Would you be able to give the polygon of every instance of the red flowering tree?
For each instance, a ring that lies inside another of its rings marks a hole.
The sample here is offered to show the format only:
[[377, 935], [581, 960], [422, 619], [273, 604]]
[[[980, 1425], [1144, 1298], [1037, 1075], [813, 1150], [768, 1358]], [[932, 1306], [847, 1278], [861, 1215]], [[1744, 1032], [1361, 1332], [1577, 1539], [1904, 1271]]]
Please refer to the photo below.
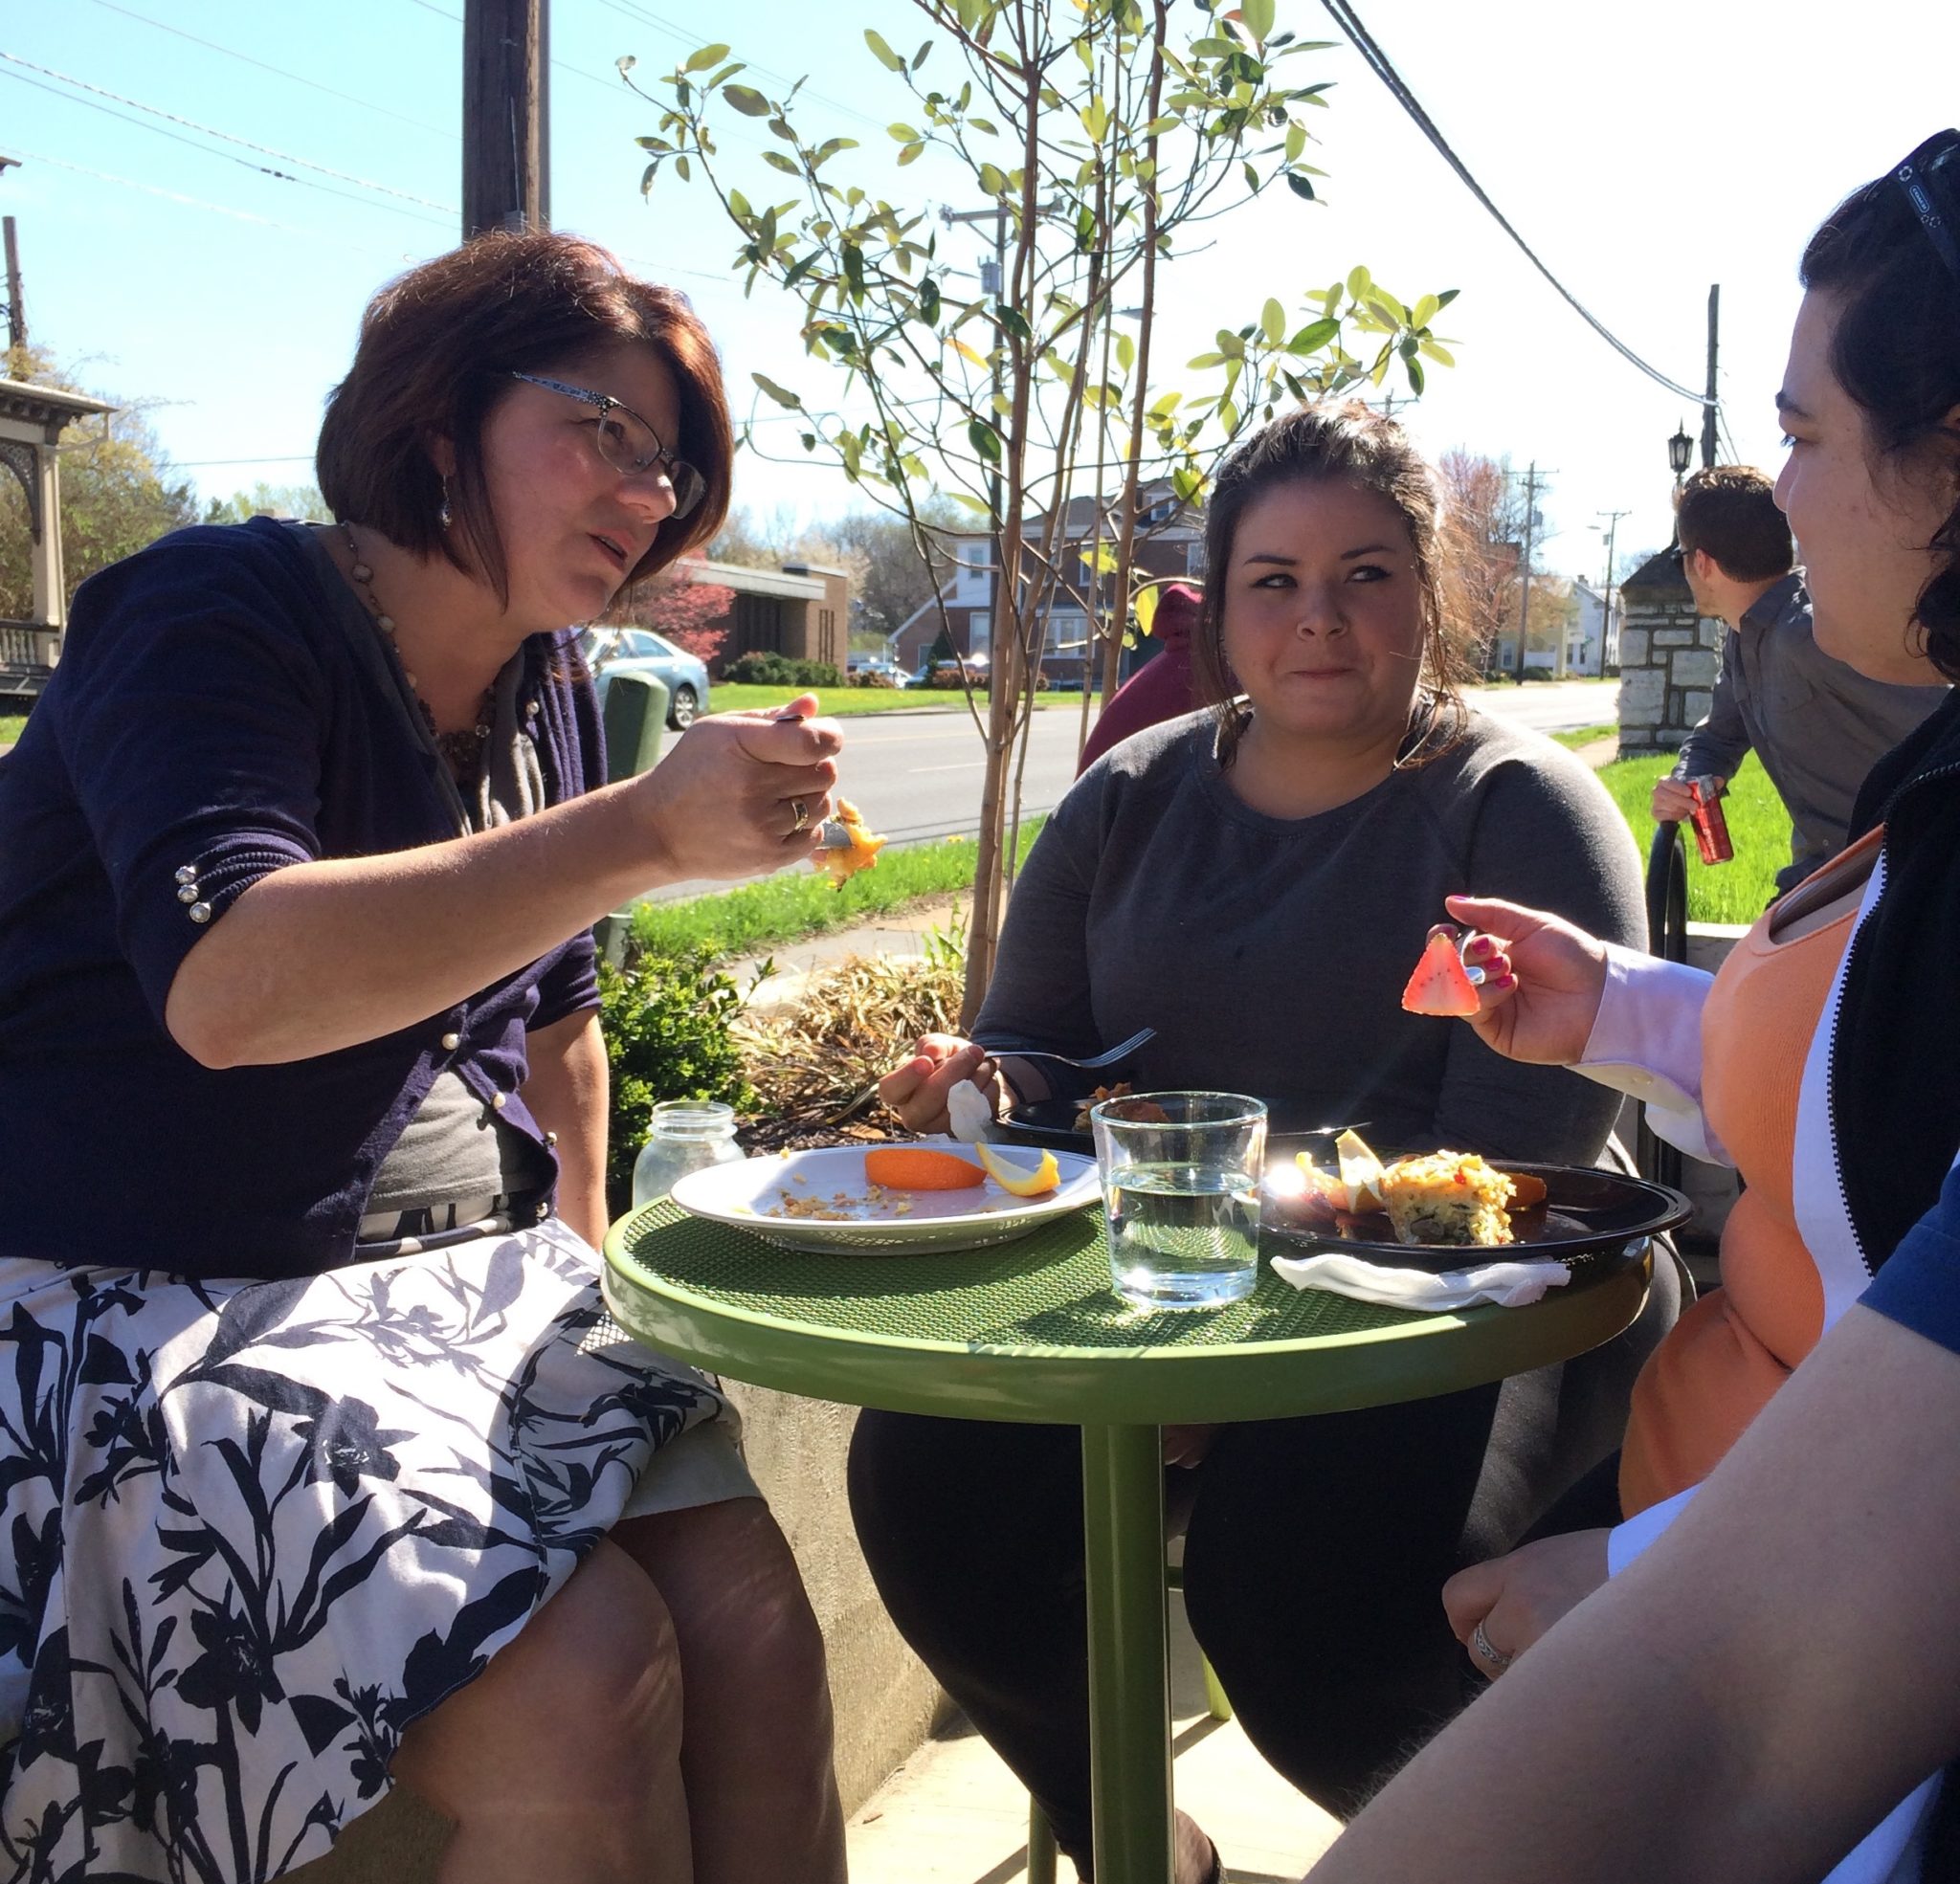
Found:
[[628, 610], [633, 620], [659, 634], [705, 663], [712, 664], [724, 644], [731, 626], [728, 618], [735, 603], [735, 591], [726, 586], [699, 580], [696, 565], [683, 561], [663, 572], [631, 600]]

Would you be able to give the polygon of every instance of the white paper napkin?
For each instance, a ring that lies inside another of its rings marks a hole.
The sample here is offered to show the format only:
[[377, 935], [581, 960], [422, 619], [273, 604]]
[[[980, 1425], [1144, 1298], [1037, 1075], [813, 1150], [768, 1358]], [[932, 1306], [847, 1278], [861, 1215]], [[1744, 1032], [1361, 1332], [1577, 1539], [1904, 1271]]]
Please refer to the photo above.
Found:
[[1299, 1257], [1271, 1257], [1272, 1270], [1297, 1288], [1317, 1288], [1385, 1306], [1423, 1310], [1446, 1310], [1487, 1302], [1508, 1308], [1539, 1301], [1548, 1289], [1564, 1286], [1570, 1279], [1570, 1271], [1557, 1261], [1500, 1261], [1440, 1274], [1384, 1266], [1342, 1253], [1329, 1252]]

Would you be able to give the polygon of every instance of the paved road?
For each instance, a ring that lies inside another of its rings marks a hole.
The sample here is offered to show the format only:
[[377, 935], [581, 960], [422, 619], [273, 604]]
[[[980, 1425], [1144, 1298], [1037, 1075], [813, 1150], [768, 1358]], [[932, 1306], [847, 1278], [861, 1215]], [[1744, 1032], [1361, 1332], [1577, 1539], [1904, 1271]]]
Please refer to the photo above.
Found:
[[[848, 718], [841, 789], [863, 809], [867, 820], [898, 843], [912, 843], [976, 831], [984, 765], [978, 737], [967, 714], [941, 710]], [[1616, 714], [1617, 683], [1548, 683], [1473, 690], [1470, 697], [1482, 709], [1546, 733], [1612, 721]], [[1024, 783], [1023, 809], [1034, 814], [1051, 809], [1073, 780], [1079, 720], [1076, 711], [1046, 707], [1036, 714]], [[689, 882], [656, 893], [656, 899], [677, 898], [730, 886]]]

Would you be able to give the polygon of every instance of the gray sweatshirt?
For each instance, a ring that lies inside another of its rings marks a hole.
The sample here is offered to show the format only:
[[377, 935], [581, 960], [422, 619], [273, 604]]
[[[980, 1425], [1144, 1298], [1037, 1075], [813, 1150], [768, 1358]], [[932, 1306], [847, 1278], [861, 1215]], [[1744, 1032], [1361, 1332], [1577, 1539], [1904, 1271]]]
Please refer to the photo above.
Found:
[[1400, 771], [1354, 802], [1303, 820], [1277, 820], [1242, 804], [1218, 765], [1212, 717], [1192, 715], [1139, 733], [1112, 749], [1076, 783], [1042, 831], [1013, 896], [993, 980], [974, 1034], [990, 1048], [1038, 1047], [1084, 1056], [1147, 1025], [1158, 1031], [1126, 1076], [1135, 1088], [1219, 1089], [1265, 1098], [1277, 1132], [1366, 1121], [1365, 1135], [1381, 1149], [1447, 1147], [1538, 1161], [1592, 1164], [1606, 1143], [1620, 1097], [1565, 1070], [1518, 1065], [1488, 1050], [1461, 1021], [1404, 1013], [1398, 997], [1449, 893], [1473, 891], [1560, 913], [1593, 935], [1645, 946], [1639, 859], [1626, 822], [1590, 769], [1553, 743], [1473, 713], [1466, 741], [1424, 768]]

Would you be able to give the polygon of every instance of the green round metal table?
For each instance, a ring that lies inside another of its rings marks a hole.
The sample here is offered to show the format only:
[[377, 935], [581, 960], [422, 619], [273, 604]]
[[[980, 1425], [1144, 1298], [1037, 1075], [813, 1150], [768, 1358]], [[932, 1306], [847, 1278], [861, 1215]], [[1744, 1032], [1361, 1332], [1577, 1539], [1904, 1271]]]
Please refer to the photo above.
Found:
[[1650, 1270], [1646, 1242], [1575, 1265], [1571, 1281], [1528, 1308], [1412, 1314], [1287, 1285], [1263, 1263], [1255, 1294], [1223, 1309], [1145, 1314], [1114, 1296], [1101, 1211], [1083, 1210], [1006, 1246], [918, 1255], [818, 1254], [782, 1250], [752, 1234], [692, 1218], [663, 1199], [620, 1219], [606, 1239], [605, 1297], [620, 1325], [656, 1349], [755, 1385], [860, 1407], [954, 1417], [1078, 1425], [1082, 1432], [1096, 1874], [1100, 1884], [1170, 1884], [1172, 1818], [1160, 1425], [1257, 1420], [1350, 1409], [1444, 1394], [1573, 1357], [1619, 1334], [1639, 1313]]

